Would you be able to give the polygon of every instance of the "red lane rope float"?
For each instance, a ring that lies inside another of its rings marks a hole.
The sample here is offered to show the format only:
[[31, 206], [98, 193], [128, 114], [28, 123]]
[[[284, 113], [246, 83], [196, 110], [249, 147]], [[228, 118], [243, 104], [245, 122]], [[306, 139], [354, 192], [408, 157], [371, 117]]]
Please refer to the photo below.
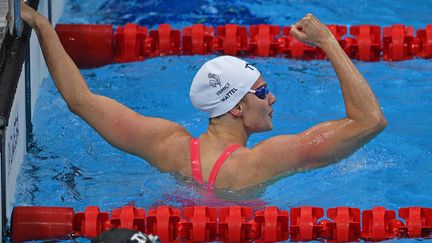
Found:
[[212, 53], [213, 49], [213, 38], [214, 28], [212, 27], [205, 26], [202, 24], [197, 24], [190, 27], [185, 27], [183, 30], [183, 35], [182, 50], [184, 55], [201, 55], [208, 54]]
[[[236, 56], [265, 57], [283, 56], [296, 59], [325, 59], [325, 53], [318, 48], [306, 45], [289, 35], [290, 27], [283, 27], [267, 24], [253, 25], [249, 27], [232, 24], [228, 24], [214, 28], [199, 23], [185, 28], [181, 31], [174, 29], [168, 24], [161, 24], [157, 29], [149, 31], [146, 27], [142, 27], [135, 24], [128, 24], [118, 27], [115, 33], [111, 25], [57, 24], [56, 30], [65, 49], [80, 68], [92, 68], [115, 62], [116, 63], [139, 61], [156, 56], [179, 55], [223, 54]], [[408, 60], [415, 57], [424, 58], [432, 58], [432, 25], [427, 25], [425, 29], [418, 29], [414, 37], [414, 28], [399, 24], [383, 28], [372, 25], [366, 25], [350, 26], [349, 31], [350, 36], [343, 38], [348, 32], [347, 26], [337, 25], [328, 25], [330, 30], [350, 58], [365, 61], [395, 61]]]
[[[147, 37], [148, 32], [147, 28], [139, 26], [135, 24], [127, 24], [126, 26], [122, 26], [118, 27], [117, 31], [114, 37], [116, 49], [111, 48], [114, 46], [108, 48], [114, 52], [113, 61], [118, 63], [136, 61], [140, 61], [144, 60], [146, 56], [153, 52], [152, 45]], [[57, 32], [62, 31], [63, 27], [57, 27]], [[94, 43], [95, 46], [100, 47], [100, 43]], [[63, 44], [63, 39], [61, 36], [60, 38]], [[65, 30], [69, 32], [69, 29]]]
[[[73, 60], [79, 67], [86, 68], [102, 66], [113, 62], [113, 29], [111, 25], [92, 25], [81, 24], [77, 25], [58, 25], [56, 29], [63, 46]], [[120, 32], [120, 28], [116, 31]], [[119, 45], [120, 47], [125, 45]]]
[[147, 215], [145, 209], [132, 206], [126, 206], [113, 210], [111, 215], [107, 212], [101, 212], [97, 206], [89, 206], [82, 212], [74, 213], [73, 208], [63, 207], [50, 207], [20, 206], [13, 209], [11, 227], [11, 242], [21, 242], [31, 240], [50, 240], [65, 239], [75, 237], [85, 237], [92, 238], [97, 236], [104, 231], [113, 228], [123, 228], [137, 230], [147, 234], [158, 235], [161, 242], [209, 242], [213, 241], [232, 242], [273, 242], [290, 240], [294, 242], [318, 240], [330, 242], [349, 242], [362, 240], [377, 241], [395, 238], [432, 238], [432, 208], [414, 207], [400, 208], [397, 213], [401, 219], [396, 218], [396, 212], [382, 207], [376, 207], [361, 212], [359, 208], [341, 207], [327, 209], [325, 218], [323, 208], [309, 206], [292, 208], [288, 211], [271, 206], [255, 212], [249, 207], [234, 206], [217, 208], [203, 206], [187, 207], [182, 210], [178, 208], [163, 206], [148, 210]]

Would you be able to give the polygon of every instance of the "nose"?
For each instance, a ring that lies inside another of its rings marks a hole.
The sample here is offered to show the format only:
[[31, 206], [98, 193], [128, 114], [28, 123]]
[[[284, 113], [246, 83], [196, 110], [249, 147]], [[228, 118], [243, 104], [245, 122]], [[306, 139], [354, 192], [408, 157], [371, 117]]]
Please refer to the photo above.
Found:
[[276, 98], [274, 94], [270, 92], [269, 95], [269, 100], [268, 98], [269, 104], [270, 105], [274, 105], [272, 104], [276, 103]]

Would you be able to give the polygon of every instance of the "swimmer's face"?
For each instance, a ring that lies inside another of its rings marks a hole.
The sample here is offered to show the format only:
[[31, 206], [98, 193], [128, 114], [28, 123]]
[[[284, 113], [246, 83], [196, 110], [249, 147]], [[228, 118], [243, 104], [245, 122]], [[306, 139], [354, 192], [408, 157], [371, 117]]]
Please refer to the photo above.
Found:
[[[272, 111], [273, 113], [272, 105], [276, 102], [276, 98], [270, 91], [263, 99], [263, 95], [257, 95], [253, 93], [248, 93], [245, 97], [244, 107], [242, 107], [243, 122], [249, 133], [267, 131], [272, 129]], [[263, 78], [260, 76], [254, 84], [251, 89], [253, 90], [257, 90], [263, 87], [266, 87], [267, 85]]]

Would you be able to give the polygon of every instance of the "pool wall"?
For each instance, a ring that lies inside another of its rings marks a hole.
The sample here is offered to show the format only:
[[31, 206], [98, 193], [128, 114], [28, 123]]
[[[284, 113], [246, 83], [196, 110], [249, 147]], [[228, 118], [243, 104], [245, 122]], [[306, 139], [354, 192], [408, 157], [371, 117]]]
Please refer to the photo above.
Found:
[[[11, 214], [15, 199], [16, 182], [19, 171], [27, 150], [27, 144], [31, 142], [29, 134], [31, 133], [31, 123], [36, 100], [43, 80], [48, 76], [48, 72], [36, 34], [33, 30], [29, 43], [29, 50], [25, 62], [22, 67], [9, 115], [0, 127], [1, 143], [0, 155], [1, 161], [1, 191], [0, 198], [2, 205], [2, 209], [0, 212], [2, 223], [0, 229], [2, 233], [5, 228], [6, 220]], [[64, 4], [64, 0], [58, 0], [54, 1], [48, 0], [41, 0], [38, 7], [38, 11], [45, 16], [50, 19], [53, 26], [57, 23], [62, 13]], [[20, 66], [15, 68], [19, 70]]]

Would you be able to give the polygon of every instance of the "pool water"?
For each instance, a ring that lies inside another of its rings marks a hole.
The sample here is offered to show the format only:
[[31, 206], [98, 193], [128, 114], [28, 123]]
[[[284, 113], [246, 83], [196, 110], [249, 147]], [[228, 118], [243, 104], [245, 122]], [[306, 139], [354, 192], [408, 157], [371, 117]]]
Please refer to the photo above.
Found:
[[[95, 131], [70, 112], [50, 79], [45, 80], [41, 88], [33, 123], [34, 142], [19, 175], [16, 199], [17, 205], [51, 205], [72, 207], [79, 211], [90, 205], [97, 205], [106, 210], [128, 205], [150, 208], [158, 205], [189, 206], [198, 204], [219, 205], [241, 204], [252, 199], [287, 210], [291, 207], [309, 205], [327, 208], [339, 206], [357, 207], [363, 210], [379, 205], [394, 210], [407, 206], [432, 207], [432, 79], [432, 60], [416, 59], [402, 62], [354, 62], [370, 84], [378, 99], [388, 122], [388, 127], [376, 138], [352, 155], [336, 164], [322, 168], [279, 178], [269, 183], [237, 192], [222, 189], [217, 192], [221, 200], [208, 200], [193, 182], [178, 175], [160, 172], [141, 159], [117, 150], [104, 141]], [[346, 25], [375, 24], [382, 27], [401, 22], [419, 29], [431, 23], [432, 4], [422, 1], [406, 3], [397, 1], [388, 6], [388, 1], [358, 1], [354, 3], [334, 1], [194, 1], [185, 4], [174, 1], [76, 1], [68, 0], [61, 23], [107, 23], [119, 26], [131, 21], [152, 28], [164, 22], [180, 29], [194, 23], [204, 23], [215, 26], [227, 23], [251, 24], [268, 23], [284, 26], [295, 22], [308, 12], [312, 12], [324, 22]], [[115, 99], [143, 115], [165, 118], [180, 123], [195, 136], [205, 132], [209, 117], [193, 108], [188, 96], [191, 80], [201, 64], [214, 56], [172, 56], [149, 59], [142, 62], [110, 65], [81, 71], [92, 91]], [[278, 102], [274, 105], [273, 131], [253, 135], [249, 140], [248, 147], [275, 135], [299, 133], [320, 122], [342, 118], [346, 115], [338, 81], [329, 61], [303, 61], [280, 58], [251, 58], [247, 60], [259, 68]]]

